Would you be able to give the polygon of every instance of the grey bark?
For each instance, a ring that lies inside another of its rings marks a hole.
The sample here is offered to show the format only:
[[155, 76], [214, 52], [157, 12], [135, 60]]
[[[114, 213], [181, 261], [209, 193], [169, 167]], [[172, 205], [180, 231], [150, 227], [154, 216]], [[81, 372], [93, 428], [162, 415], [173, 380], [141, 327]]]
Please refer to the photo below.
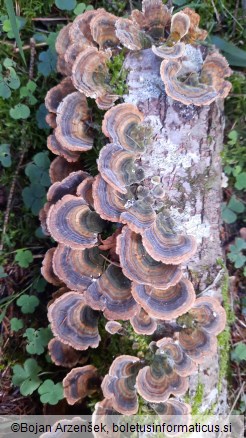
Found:
[[[222, 191], [221, 187], [222, 175], [220, 154], [222, 149], [224, 124], [223, 101], [217, 101], [209, 106], [199, 107], [192, 105], [187, 106], [173, 100], [166, 95], [164, 86], [159, 73], [161, 60], [149, 49], [127, 55], [125, 66], [128, 71], [128, 94], [124, 97], [126, 102], [135, 103], [145, 116], [145, 121], [152, 127], [154, 134], [154, 141], [148, 145], [146, 153], [141, 157], [141, 164], [144, 168], [146, 173], [145, 186], [151, 189], [154, 185], [155, 177], [160, 177], [165, 191], [164, 205], [174, 220], [178, 230], [183, 230], [196, 237], [198, 244], [197, 253], [184, 269], [185, 273], [193, 283], [197, 294], [207, 294], [221, 299], [221, 282], [224, 275], [216, 260], [223, 258], [220, 235], [221, 216], [220, 212]], [[204, 412], [216, 405], [215, 413], [225, 414], [227, 410], [227, 394], [226, 381], [222, 386], [222, 391], [218, 392], [219, 368], [219, 353], [214, 357], [208, 358], [205, 366], [200, 366], [197, 374], [190, 378], [190, 391], [191, 397], [196, 391], [198, 382], [204, 385], [204, 395], [200, 411]], [[187, 53], [186, 68], [190, 69], [190, 62], [198, 71], [202, 61], [202, 55], [199, 48], [195, 49], [189, 47]]]

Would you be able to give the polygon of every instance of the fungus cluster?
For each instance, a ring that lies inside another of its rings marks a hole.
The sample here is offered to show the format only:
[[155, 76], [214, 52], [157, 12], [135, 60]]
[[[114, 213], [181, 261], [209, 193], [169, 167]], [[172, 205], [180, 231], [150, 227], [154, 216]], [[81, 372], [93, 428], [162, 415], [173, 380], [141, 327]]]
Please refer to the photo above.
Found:
[[[231, 84], [223, 79], [231, 74], [225, 59], [217, 52], [202, 55], [197, 42], [205, 39], [207, 33], [199, 28], [199, 16], [189, 8], [174, 14], [159, 0], [143, 0], [143, 11], [133, 10], [129, 18], [118, 18], [102, 9], [85, 12], [61, 30], [57, 38], [58, 70], [65, 78], [48, 92], [45, 102], [49, 113], [46, 120], [54, 130], [48, 141], [48, 148], [58, 156], [51, 165], [50, 172], [52, 184], [48, 192], [47, 201], [40, 215], [43, 230], [57, 242], [57, 246], [49, 250], [44, 257], [42, 273], [46, 280], [59, 288], [58, 296], [49, 303], [48, 316], [54, 337], [49, 346], [51, 358], [56, 364], [71, 367], [82, 364], [68, 373], [64, 380], [64, 393], [68, 403], [73, 404], [95, 391], [101, 385], [100, 377], [95, 367], [86, 363], [86, 349], [98, 347], [100, 340], [98, 322], [102, 315], [107, 319], [106, 327], [107, 333], [127, 335], [130, 324], [137, 334], [150, 335], [157, 333], [158, 326], [169, 320], [174, 328], [174, 339], [168, 337], [157, 340], [150, 361], [141, 361], [138, 357], [122, 355], [114, 360], [102, 382], [103, 401], [96, 405], [96, 411], [103, 415], [110, 411], [128, 415], [138, 412], [138, 393], [148, 402], [157, 403], [156, 411], [161, 415], [189, 414], [190, 410], [186, 404], [174, 398], [183, 395], [188, 387], [188, 378], [207, 357], [216, 351], [216, 337], [225, 327], [225, 312], [216, 298], [204, 297], [197, 298], [192, 283], [184, 274], [183, 266], [194, 256], [197, 246], [194, 236], [178, 231], [165, 208], [165, 195], [160, 177], [151, 178], [141, 166], [141, 158], [153, 140], [153, 134], [143, 114], [136, 105], [122, 102], [114, 105], [118, 97], [110, 84], [109, 59], [124, 49], [125, 53], [151, 48], [155, 55], [162, 58], [160, 73], [167, 95], [183, 104], [206, 105], [228, 94]], [[80, 156], [93, 148], [95, 134], [93, 130], [93, 115], [86, 98], [93, 98], [100, 109], [107, 110], [102, 120], [102, 130], [108, 142], [101, 148], [98, 159], [98, 175], [93, 177], [84, 171]], [[189, 55], [192, 50], [198, 53], [199, 65]]]

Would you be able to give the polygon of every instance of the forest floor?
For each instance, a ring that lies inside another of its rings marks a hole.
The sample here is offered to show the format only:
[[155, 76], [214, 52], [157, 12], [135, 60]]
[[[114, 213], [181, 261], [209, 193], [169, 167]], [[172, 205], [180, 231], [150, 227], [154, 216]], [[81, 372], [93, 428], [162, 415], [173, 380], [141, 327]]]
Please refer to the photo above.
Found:
[[[51, 239], [44, 236], [39, 224], [38, 213], [45, 201], [46, 193], [50, 184], [48, 172], [51, 156], [47, 151], [46, 140], [50, 130], [45, 121], [44, 97], [48, 89], [60, 81], [60, 77], [56, 70], [55, 38], [60, 28], [88, 7], [103, 7], [107, 10], [121, 16], [130, 12], [130, 4], [140, 9], [140, 1], [127, 2], [123, 0], [109, 1], [104, 0], [77, 2], [73, 0], [60, 1], [56, 0], [15, 0], [15, 10], [22, 43], [25, 62], [16, 42], [5, 4], [10, 2], [2, 2], [0, 22], [1, 39], [0, 54], [0, 117], [3, 122], [1, 128], [0, 163], [0, 353], [0, 414], [63, 413], [76, 413], [76, 408], [69, 412], [67, 404], [57, 396], [57, 404], [42, 404], [38, 390], [33, 385], [25, 389], [13, 384], [13, 367], [18, 364], [24, 365], [31, 358], [34, 365], [33, 374], [26, 377], [32, 382], [46, 372], [54, 384], [61, 382], [65, 371], [51, 364], [47, 351], [47, 344], [52, 335], [48, 326], [46, 307], [50, 296], [55, 289], [46, 283], [39, 272], [44, 254], [52, 245]], [[233, 88], [225, 103], [225, 135], [223, 156], [224, 181], [222, 213], [223, 223], [221, 232], [230, 280], [229, 313], [230, 330], [226, 334], [227, 347], [224, 371], [229, 381], [229, 402], [234, 412], [243, 414], [246, 410], [245, 366], [246, 360], [246, 300], [245, 289], [246, 267], [246, 226], [245, 222], [246, 200], [245, 194], [246, 186], [246, 54], [245, 49], [246, 25], [246, 1], [230, 1], [215, 0], [207, 1], [197, 0], [191, 1], [177, 0], [167, 2], [178, 11], [181, 6], [193, 7], [201, 16], [201, 26], [209, 32], [209, 41], [217, 45], [227, 58], [233, 71], [231, 80]], [[98, 150], [86, 162], [87, 169], [92, 170]], [[89, 406], [94, 404], [96, 400], [90, 399]], [[62, 2], [67, 9], [61, 9]]]

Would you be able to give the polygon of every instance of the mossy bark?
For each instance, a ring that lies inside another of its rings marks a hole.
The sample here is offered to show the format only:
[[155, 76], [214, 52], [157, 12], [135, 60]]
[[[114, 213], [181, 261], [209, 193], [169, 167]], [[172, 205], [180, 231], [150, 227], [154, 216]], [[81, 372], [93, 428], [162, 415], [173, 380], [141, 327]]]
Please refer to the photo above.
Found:
[[[187, 106], [173, 100], [167, 96], [159, 72], [161, 60], [154, 55], [152, 51], [148, 49], [137, 53], [132, 53], [127, 56], [124, 67], [128, 70], [127, 84], [128, 88], [128, 94], [124, 96], [126, 102], [134, 103], [145, 115], [145, 120], [152, 128], [154, 136], [154, 141], [148, 144], [146, 152], [141, 158], [140, 164], [145, 168], [146, 177], [143, 184], [151, 190], [158, 176], [161, 181], [165, 192], [164, 203], [165, 210], [175, 222], [178, 230], [183, 230], [196, 237], [198, 244], [197, 253], [184, 269], [185, 273], [192, 281], [197, 294], [205, 294], [222, 299], [221, 288], [223, 278], [221, 265], [217, 261], [223, 259], [220, 234], [221, 216], [221, 179], [222, 175], [220, 154], [223, 146], [224, 117], [223, 112], [223, 103], [220, 99], [209, 106], [198, 107], [193, 105]], [[213, 411], [217, 413], [225, 413], [227, 409], [226, 384], [224, 380], [219, 386], [220, 372], [220, 352], [214, 357], [208, 357], [204, 366], [200, 366], [198, 373], [190, 378], [190, 402], [195, 396], [198, 388], [203, 387], [203, 394], [199, 411], [203, 413]], [[202, 56], [200, 49], [191, 49], [194, 62]]]

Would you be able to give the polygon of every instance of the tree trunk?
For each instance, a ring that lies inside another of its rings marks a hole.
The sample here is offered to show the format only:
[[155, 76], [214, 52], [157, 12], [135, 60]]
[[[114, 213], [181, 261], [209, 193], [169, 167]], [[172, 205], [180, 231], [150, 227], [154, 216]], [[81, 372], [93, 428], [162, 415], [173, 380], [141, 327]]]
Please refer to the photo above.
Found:
[[[161, 59], [155, 56], [151, 50], [147, 49], [137, 53], [128, 54], [125, 63], [125, 67], [128, 71], [128, 93], [125, 97], [125, 101], [136, 104], [140, 110], [144, 113], [146, 122], [150, 124], [154, 132], [154, 140], [152, 144], [148, 145], [146, 153], [141, 157], [141, 165], [145, 168], [146, 178], [143, 184], [150, 188], [155, 184], [156, 177], [160, 177], [165, 191], [164, 206], [176, 223], [177, 228], [195, 236], [198, 243], [197, 253], [184, 269], [187, 275], [194, 285], [197, 295], [204, 294], [216, 297], [221, 300], [222, 284], [226, 275], [217, 261], [223, 259], [220, 235], [221, 213], [221, 163], [220, 154], [222, 149], [224, 124], [223, 107], [223, 101], [218, 100], [209, 106], [198, 107], [193, 105], [187, 106], [171, 99], [166, 94], [159, 72]], [[219, 368], [220, 353], [208, 359], [205, 366], [199, 366], [199, 373], [190, 378], [190, 403], [196, 403], [195, 396], [202, 390], [201, 404], [198, 412], [211, 412], [223, 414], [227, 411], [227, 395], [226, 382], [221, 380]], [[195, 57], [201, 57], [200, 49], [190, 49]]]

